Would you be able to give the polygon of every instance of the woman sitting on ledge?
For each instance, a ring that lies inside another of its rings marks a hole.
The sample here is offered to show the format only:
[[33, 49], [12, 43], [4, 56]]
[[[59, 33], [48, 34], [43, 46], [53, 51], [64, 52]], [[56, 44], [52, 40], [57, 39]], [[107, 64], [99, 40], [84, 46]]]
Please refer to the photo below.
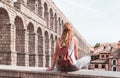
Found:
[[[50, 71], [54, 69], [54, 68], [56, 64], [56, 68], [60, 71], [76, 71], [80, 69], [86, 65], [89, 64], [90, 60], [91, 60], [90, 56], [86, 56], [79, 59], [78, 58], [78, 45], [77, 38], [74, 36], [72, 27], [69, 22], [68, 22], [64, 24], [63, 29], [62, 35], [60, 36], [56, 42], [56, 46], [55, 51], [54, 53], [51, 67], [47, 68], [47, 71]], [[67, 59], [69, 63], [67, 64], [64, 62], [58, 59], [62, 58], [61, 57], [65, 58], [65, 57], [60, 55], [64, 55], [66, 54], [66, 60]], [[63, 69], [63, 67], [65, 67], [66, 65], [66, 68]], [[64, 52], [62, 51], [67, 51], [65, 52], [67, 53]], [[64, 49], [67, 48], [67, 50]]]

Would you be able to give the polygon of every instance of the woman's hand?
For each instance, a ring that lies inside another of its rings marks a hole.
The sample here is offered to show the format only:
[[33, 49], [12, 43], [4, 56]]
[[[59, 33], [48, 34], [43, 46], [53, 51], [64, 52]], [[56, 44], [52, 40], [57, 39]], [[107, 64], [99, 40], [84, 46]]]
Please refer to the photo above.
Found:
[[50, 71], [54, 69], [53, 67], [50, 67], [46, 69], [46, 71]]

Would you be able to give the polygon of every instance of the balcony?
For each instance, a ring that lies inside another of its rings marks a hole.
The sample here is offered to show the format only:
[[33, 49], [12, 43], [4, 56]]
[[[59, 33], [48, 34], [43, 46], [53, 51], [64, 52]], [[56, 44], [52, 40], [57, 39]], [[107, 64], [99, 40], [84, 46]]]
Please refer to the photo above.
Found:
[[104, 71], [100, 70], [102, 71], [94, 70], [92, 70], [82, 69], [78, 71], [72, 72], [68, 72], [67, 74], [62, 72], [54, 71], [56, 70], [52, 71], [45, 71], [46, 68], [36, 67], [26, 67], [16, 66], [12, 66], [0, 65], [0, 78], [120, 78], [120, 72]]

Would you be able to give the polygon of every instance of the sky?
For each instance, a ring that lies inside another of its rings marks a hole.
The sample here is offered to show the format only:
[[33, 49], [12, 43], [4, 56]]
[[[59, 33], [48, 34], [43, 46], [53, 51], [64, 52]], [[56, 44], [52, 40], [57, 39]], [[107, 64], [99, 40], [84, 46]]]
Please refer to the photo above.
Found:
[[120, 0], [53, 0], [53, 1], [56, 5], [63, 13], [69, 20], [77, 30], [82, 36], [89, 44], [94, 45], [97, 43], [107, 43], [118, 42], [120, 39]]

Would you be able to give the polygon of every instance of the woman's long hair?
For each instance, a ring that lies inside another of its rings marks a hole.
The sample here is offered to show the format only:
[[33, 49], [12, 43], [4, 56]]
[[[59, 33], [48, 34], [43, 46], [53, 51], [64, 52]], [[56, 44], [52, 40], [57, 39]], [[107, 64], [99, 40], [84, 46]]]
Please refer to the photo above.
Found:
[[69, 22], [66, 22], [63, 27], [63, 30], [61, 36], [59, 40], [59, 48], [62, 48], [64, 46], [70, 47], [71, 41], [72, 43], [73, 31], [72, 27]]

